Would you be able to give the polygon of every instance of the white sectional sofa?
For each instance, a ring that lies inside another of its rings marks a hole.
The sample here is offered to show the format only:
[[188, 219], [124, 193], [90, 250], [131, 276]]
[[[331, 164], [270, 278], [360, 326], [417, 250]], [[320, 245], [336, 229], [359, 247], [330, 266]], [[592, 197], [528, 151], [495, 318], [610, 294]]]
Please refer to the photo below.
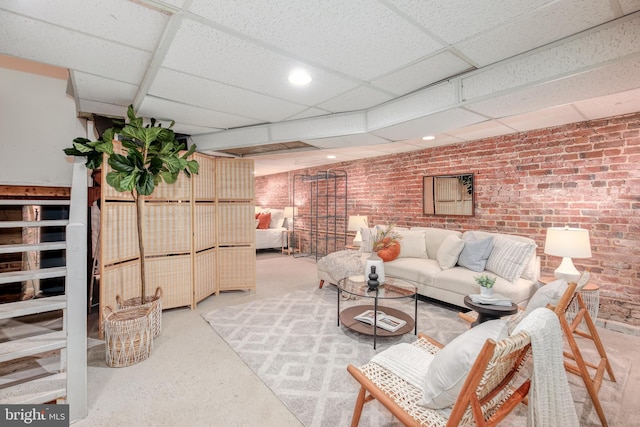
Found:
[[[417, 286], [418, 294], [464, 308], [463, 300], [466, 295], [479, 293], [479, 285], [474, 281], [474, 276], [484, 274], [497, 277], [494, 287], [496, 293], [506, 296], [519, 305], [525, 305], [537, 289], [540, 266], [540, 259], [536, 255], [536, 245], [534, 240], [522, 236], [476, 231], [467, 231], [463, 233], [453, 230], [425, 227], [416, 227], [409, 229], [394, 229], [403, 237], [400, 241], [401, 249], [399, 257], [392, 261], [385, 263], [385, 275], [403, 279]], [[377, 227], [363, 230], [363, 243], [360, 251], [350, 250], [340, 251], [326, 256], [318, 261], [317, 266], [321, 287], [324, 282], [336, 284], [339, 279], [356, 274], [363, 274], [366, 260], [370, 255], [371, 241], [375, 235]]]

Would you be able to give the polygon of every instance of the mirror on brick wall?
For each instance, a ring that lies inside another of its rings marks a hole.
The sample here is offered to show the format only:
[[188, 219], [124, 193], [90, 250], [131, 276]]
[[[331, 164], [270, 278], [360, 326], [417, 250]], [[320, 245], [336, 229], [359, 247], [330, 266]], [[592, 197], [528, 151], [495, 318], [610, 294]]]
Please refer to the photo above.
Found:
[[428, 176], [423, 177], [423, 211], [425, 215], [449, 215], [474, 216], [474, 176], [471, 172], [462, 174], [450, 175]]

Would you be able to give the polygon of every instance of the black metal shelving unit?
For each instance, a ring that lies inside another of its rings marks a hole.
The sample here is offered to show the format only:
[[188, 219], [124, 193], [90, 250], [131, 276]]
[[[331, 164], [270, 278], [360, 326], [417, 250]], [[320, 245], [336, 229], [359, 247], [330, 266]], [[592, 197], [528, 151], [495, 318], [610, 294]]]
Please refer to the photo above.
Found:
[[346, 170], [330, 170], [320, 171], [314, 175], [304, 174], [294, 174], [293, 185], [293, 200], [298, 209], [298, 215], [294, 217], [294, 227], [293, 238], [300, 251], [293, 256], [313, 256], [317, 259], [343, 248], [347, 241], [347, 222], [348, 218], [347, 205], [347, 197], [348, 183]]

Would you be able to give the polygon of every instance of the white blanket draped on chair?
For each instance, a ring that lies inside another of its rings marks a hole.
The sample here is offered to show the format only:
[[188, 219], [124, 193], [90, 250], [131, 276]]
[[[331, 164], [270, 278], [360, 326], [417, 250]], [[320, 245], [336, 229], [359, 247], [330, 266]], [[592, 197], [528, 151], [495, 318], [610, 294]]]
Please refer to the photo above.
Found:
[[529, 407], [528, 426], [565, 427], [578, 427], [579, 423], [563, 363], [563, 345], [561, 328], [556, 314], [551, 310], [544, 308], [538, 308], [525, 317], [511, 334], [526, 331], [531, 337], [533, 361], [532, 380], [531, 388], [529, 392]]

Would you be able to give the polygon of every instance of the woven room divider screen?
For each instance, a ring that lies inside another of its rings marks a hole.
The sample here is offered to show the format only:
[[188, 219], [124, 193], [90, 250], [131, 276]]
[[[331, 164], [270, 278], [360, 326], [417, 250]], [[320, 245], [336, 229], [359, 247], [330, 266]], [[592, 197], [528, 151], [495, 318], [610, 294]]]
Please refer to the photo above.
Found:
[[[254, 160], [218, 158], [194, 152], [193, 157], [200, 164], [199, 173], [189, 178], [181, 174], [175, 184], [161, 183], [151, 196], [145, 197], [143, 226], [146, 267], [146, 296], [153, 295], [159, 285], [163, 290], [163, 309], [187, 306], [194, 308], [199, 301], [222, 290], [256, 290], [255, 270], [254, 177]], [[125, 299], [140, 297], [140, 278], [135, 205], [131, 194], [117, 192], [105, 182], [107, 173], [103, 173], [101, 185], [100, 268], [100, 324], [104, 323], [102, 316], [104, 306], [116, 307], [116, 294]], [[123, 152], [119, 143], [114, 140], [114, 150]], [[109, 170], [106, 160], [103, 167]]]

